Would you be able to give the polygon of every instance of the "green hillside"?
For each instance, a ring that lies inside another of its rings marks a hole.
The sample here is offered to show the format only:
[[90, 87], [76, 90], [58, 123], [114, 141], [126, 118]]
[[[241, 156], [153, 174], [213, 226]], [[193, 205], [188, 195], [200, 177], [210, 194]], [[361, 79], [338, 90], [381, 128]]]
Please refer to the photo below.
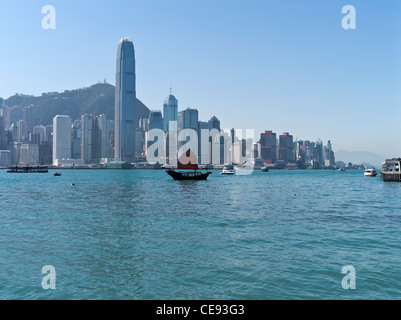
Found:
[[[54, 93], [44, 94], [39, 97], [23, 95], [14, 95], [3, 102], [10, 107], [17, 105], [24, 107], [33, 104], [35, 107], [35, 121], [36, 125], [42, 124], [44, 125], [51, 124], [54, 116], [59, 115], [69, 115], [73, 120], [78, 119], [84, 114], [91, 114], [95, 115], [106, 114], [110, 119], [114, 119], [115, 91], [115, 87], [109, 84], [103, 83], [99, 83], [87, 88], [68, 91], [68, 89], [62, 93]], [[148, 117], [150, 111], [141, 101], [137, 100], [137, 119]], [[0, 106], [3, 99], [0, 98]]]

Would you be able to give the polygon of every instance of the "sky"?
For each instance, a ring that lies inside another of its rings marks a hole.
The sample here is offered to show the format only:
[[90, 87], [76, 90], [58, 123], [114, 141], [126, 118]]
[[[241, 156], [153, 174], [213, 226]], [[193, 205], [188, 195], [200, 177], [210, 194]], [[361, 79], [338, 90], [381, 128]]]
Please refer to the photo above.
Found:
[[[122, 37], [130, 37], [134, 42], [136, 57], [137, 97], [150, 109], [162, 110], [163, 102], [170, 92], [170, 86], [179, 103], [179, 110], [196, 107], [203, 122], [217, 115], [223, 128], [254, 129], [256, 134], [270, 129], [277, 133], [288, 132], [298, 139], [331, 141], [334, 150], [369, 151], [388, 157], [401, 156], [401, 1], [397, 0], [246, 0], [116, 0], [112, 1], [42, 0], [0, 0], [0, 97], [6, 99], [16, 93], [40, 95], [44, 92], [71, 90], [92, 85], [100, 81], [115, 85], [116, 58], [118, 42]], [[345, 30], [342, 26], [342, 7], [350, 4], [356, 9], [356, 30]], [[42, 8], [51, 4], [56, 10], [56, 30], [42, 29]]]

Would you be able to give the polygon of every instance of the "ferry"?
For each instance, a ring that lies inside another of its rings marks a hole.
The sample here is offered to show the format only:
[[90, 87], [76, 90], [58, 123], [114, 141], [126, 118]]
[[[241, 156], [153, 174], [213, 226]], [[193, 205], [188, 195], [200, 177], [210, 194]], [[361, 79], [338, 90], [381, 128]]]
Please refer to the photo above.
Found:
[[28, 166], [21, 166], [9, 167], [6, 172], [9, 173], [48, 173], [48, 167], [40, 166], [32, 166], [26, 165]]
[[375, 168], [376, 167], [368, 167], [365, 169], [364, 176], [374, 177], [377, 176], [377, 172]]
[[392, 159], [387, 159], [383, 162], [382, 166], [381, 175], [382, 178], [384, 182], [391, 181], [401, 182], [401, 174], [400, 170], [401, 166], [401, 158], [396, 158]]

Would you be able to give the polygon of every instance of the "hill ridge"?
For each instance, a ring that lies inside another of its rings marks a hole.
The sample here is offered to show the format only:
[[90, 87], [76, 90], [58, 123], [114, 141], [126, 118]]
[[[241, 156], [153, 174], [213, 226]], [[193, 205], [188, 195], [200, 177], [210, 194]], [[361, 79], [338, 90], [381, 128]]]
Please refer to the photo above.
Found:
[[[88, 87], [70, 90], [66, 90], [63, 92], [50, 92], [44, 93], [40, 96], [17, 94], [7, 99], [0, 98], [0, 106], [4, 104], [9, 107], [18, 106], [24, 107], [31, 105], [35, 105], [35, 125], [44, 125], [51, 124], [55, 115], [67, 115], [71, 117], [73, 121], [80, 118], [84, 114], [92, 114], [97, 115], [104, 114], [110, 119], [114, 120], [115, 100], [115, 86], [105, 83], [98, 83]], [[149, 116], [150, 110], [137, 98], [137, 119], [146, 118]]]

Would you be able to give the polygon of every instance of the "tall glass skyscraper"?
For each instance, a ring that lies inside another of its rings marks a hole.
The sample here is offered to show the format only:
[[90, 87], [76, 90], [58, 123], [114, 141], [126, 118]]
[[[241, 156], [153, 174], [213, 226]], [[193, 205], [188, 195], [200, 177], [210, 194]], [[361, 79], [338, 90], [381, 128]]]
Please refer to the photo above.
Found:
[[[170, 128], [169, 127], [170, 122], [173, 121], [177, 122], [178, 118], [178, 101], [170, 92], [170, 94], [164, 102], [163, 109], [163, 118], [164, 124], [163, 128], [165, 132], [168, 132]], [[178, 129], [176, 128], [172, 128], [171, 127], [172, 131], [176, 131]]]
[[135, 158], [136, 115], [136, 86], [135, 63], [135, 55], [134, 46], [132, 40], [128, 38], [124, 38], [119, 41], [117, 56], [116, 81], [115, 106], [115, 161], [121, 161], [134, 162]]

